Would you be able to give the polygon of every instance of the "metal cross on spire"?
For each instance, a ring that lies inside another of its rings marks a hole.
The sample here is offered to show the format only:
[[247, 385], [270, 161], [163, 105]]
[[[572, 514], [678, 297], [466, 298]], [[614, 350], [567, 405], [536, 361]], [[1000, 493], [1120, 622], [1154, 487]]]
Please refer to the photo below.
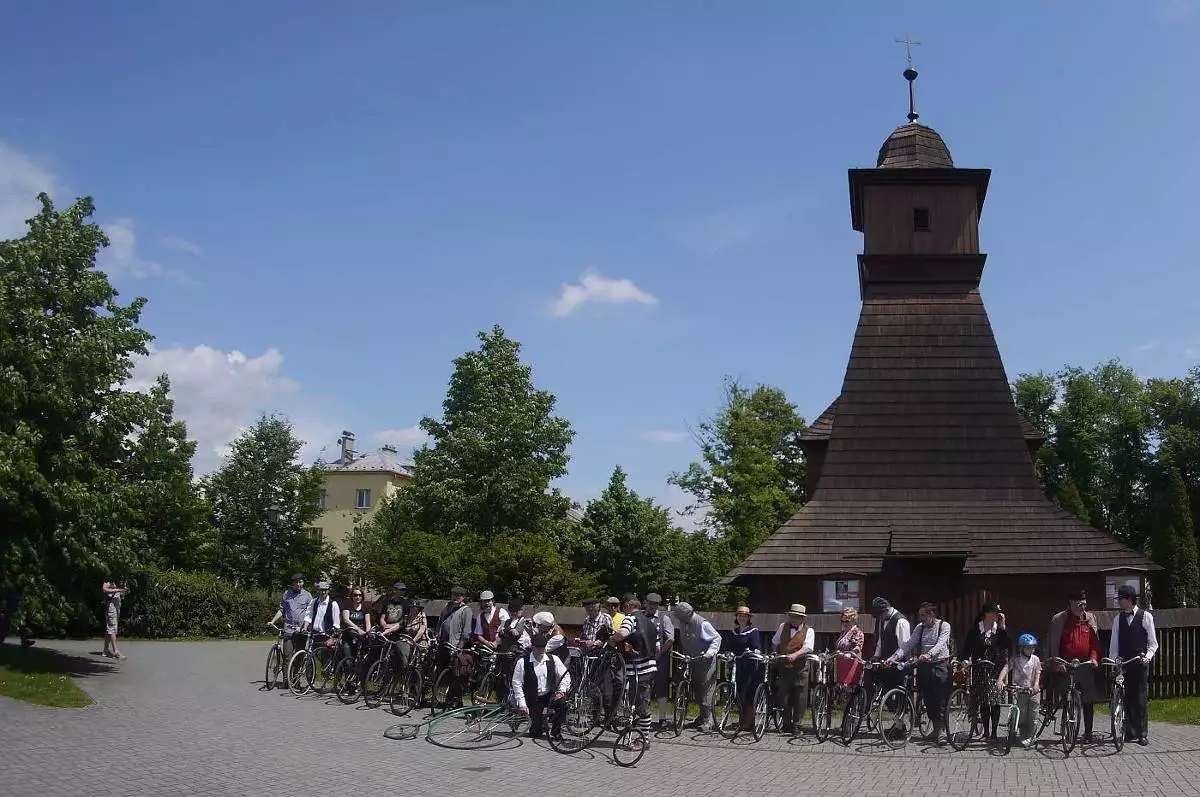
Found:
[[907, 32], [903, 39], [896, 39], [895, 42], [904, 44], [906, 48], [907, 67], [903, 74], [908, 83], [909, 93], [909, 110], [907, 117], [910, 123], [915, 123], [919, 116], [915, 107], [915, 89], [914, 84], [918, 74], [917, 70], [912, 66], [912, 46], [919, 46], [921, 42], [912, 38]]
[[906, 32], [905, 38], [901, 39], [895, 39], [895, 43], [900, 43], [905, 45], [907, 62], [908, 67], [911, 68], [913, 63], [912, 56], [912, 47], [921, 45], [920, 41], [911, 38], [911, 35]]

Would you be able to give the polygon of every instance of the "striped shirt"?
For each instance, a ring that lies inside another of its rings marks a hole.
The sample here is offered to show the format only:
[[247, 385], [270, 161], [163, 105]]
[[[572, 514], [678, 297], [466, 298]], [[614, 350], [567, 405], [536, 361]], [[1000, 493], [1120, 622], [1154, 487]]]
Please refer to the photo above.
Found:
[[[626, 654], [625, 676], [642, 678], [657, 672], [656, 661], [653, 656], [646, 657], [640, 654]], [[620, 630], [626, 634], [625, 640], [630, 641], [633, 636], [638, 633], [637, 626], [637, 613], [631, 613], [624, 617], [621, 624]]]

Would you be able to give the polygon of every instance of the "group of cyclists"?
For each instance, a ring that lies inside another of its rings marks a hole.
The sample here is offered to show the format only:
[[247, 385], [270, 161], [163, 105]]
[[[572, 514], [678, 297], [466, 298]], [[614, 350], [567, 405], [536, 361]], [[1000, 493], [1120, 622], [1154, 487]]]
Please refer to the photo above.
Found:
[[1158, 648], [1152, 615], [1137, 605], [1137, 591], [1125, 585], [1117, 593], [1122, 612], [1115, 622], [1107, 655], [1102, 655], [1097, 624], [1083, 591], [1069, 594], [1067, 609], [1052, 617], [1044, 646], [1030, 632], [1011, 638], [1001, 606], [986, 603], [956, 649], [950, 626], [931, 603], [921, 604], [914, 623], [881, 596], [872, 601], [874, 651], [868, 653], [856, 608], [842, 609], [840, 631], [829, 650], [819, 652], [804, 604], [792, 604], [772, 635], [757, 629], [748, 606], [737, 607], [734, 628], [724, 635], [685, 601], [665, 609], [657, 593], [583, 601], [585, 617], [577, 637], [569, 638], [549, 611], [527, 617], [520, 599], [499, 606], [492, 591], [484, 590], [472, 606], [464, 589], [456, 586], [432, 629], [422, 601], [410, 597], [402, 581], [368, 607], [361, 588], [349, 587], [341, 604], [332, 596], [329, 582], [317, 582], [315, 596], [305, 590], [302, 574], [295, 575], [269, 625], [281, 633], [268, 664], [268, 686], [280, 676], [292, 690], [335, 689], [342, 700], [388, 701], [399, 715], [423, 705], [438, 713], [474, 704], [501, 704], [528, 718], [530, 736], [581, 734], [607, 727], [621, 711], [645, 748], [651, 730], [680, 732], [685, 726], [731, 738], [747, 732], [759, 740], [768, 729], [794, 736], [807, 720], [820, 742], [836, 732], [847, 745], [865, 727], [896, 748], [915, 736], [961, 749], [973, 740], [1029, 747], [1046, 727], [1054, 725], [1065, 751], [1093, 740], [1094, 703], [1108, 691], [1113, 743], [1146, 743], [1147, 669]]

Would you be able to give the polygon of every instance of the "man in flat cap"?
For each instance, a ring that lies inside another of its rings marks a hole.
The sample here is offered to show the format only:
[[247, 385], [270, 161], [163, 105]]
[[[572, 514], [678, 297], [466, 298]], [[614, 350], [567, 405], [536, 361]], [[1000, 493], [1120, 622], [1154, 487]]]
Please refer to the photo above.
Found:
[[684, 654], [696, 660], [691, 663], [692, 696], [700, 704], [700, 714], [694, 726], [701, 730], [709, 730], [712, 726], [712, 700], [716, 677], [716, 656], [722, 644], [722, 637], [708, 620], [695, 611], [689, 603], [681, 601], [673, 607], [672, 614], [680, 635], [680, 645]]

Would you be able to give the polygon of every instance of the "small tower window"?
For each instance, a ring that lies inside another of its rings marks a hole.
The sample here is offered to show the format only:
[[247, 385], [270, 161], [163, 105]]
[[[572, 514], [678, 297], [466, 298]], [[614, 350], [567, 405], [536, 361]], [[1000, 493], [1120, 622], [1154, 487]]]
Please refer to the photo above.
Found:
[[930, 214], [928, 208], [918, 207], [913, 209], [913, 228], [914, 232], [930, 232]]

